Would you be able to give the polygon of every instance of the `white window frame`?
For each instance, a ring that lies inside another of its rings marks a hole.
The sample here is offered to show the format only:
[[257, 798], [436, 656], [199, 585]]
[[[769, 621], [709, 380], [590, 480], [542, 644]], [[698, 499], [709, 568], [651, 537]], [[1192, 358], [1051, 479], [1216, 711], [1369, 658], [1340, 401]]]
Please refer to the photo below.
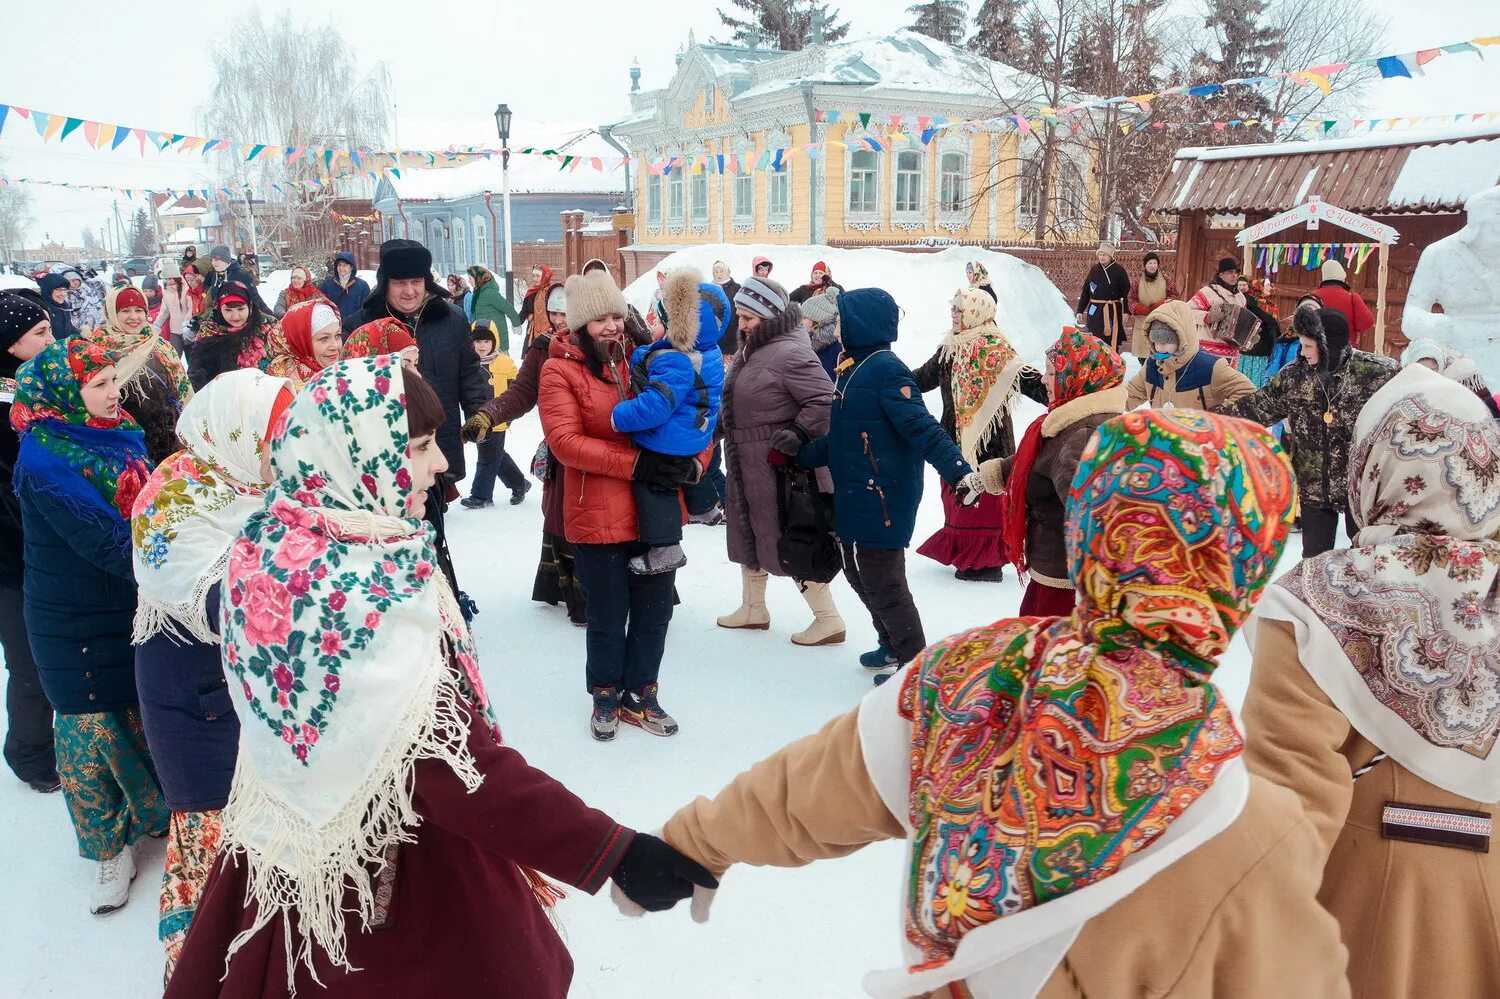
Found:
[[[969, 153], [953, 149], [945, 150], [938, 150], [938, 201], [937, 208], [940, 215], [961, 215], [967, 211], [969, 198]], [[946, 164], [950, 157], [957, 157], [957, 166], [954, 170]]]
[[454, 248], [453, 270], [457, 272], [465, 270], [468, 265], [461, 259], [469, 254], [469, 244], [467, 240], [467, 229], [464, 219], [456, 216], [451, 224], [451, 243]]
[[494, 263], [491, 259], [486, 220], [482, 217], [474, 219], [471, 229], [473, 244], [474, 263], [481, 265], [489, 269], [494, 268]]
[[733, 175], [732, 192], [732, 216], [735, 222], [749, 223], [754, 221], [755, 207], [755, 175], [753, 171], [742, 171]]
[[689, 203], [689, 216], [694, 227], [706, 226], [711, 216], [709, 172], [707, 166], [689, 175], [688, 199]]
[[[845, 207], [846, 220], [856, 222], [881, 222], [882, 153], [868, 148], [862, 143], [855, 149], [854, 140], [849, 142], [849, 149], [846, 162]], [[858, 206], [854, 203], [856, 171], [867, 178], [860, 185], [861, 198]], [[856, 166], [856, 159], [868, 157], [869, 166]]]
[[683, 175], [684, 167], [680, 165], [672, 168], [670, 173], [665, 176], [667, 217], [668, 226], [682, 227], [686, 219], [686, 187]]
[[1018, 229], [1026, 230], [1034, 228], [1041, 207], [1042, 185], [1041, 173], [1044, 160], [1043, 151], [1039, 144], [1024, 141], [1018, 153], [1018, 168], [1016, 174], [1016, 215]]
[[652, 176], [648, 174], [646, 179], [647, 195], [647, 220], [650, 225], [660, 225], [663, 219], [663, 212], [665, 201], [665, 178], [661, 175]]
[[[891, 192], [893, 221], [924, 221], [926, 213], [926, 150], [904, 148], [891, 151], [892, 163], [892, 177]], [[915, 159], [915, 167], [902, 166], [904, 160], [909, 165]], [[903, 186], [908, 200], [902, 204]]]
[[1055, 181], [1058, 224], [1070, 230], [1080, 229], [1086, 224], [1089, 205], [1089, 191], [1083, 168], [1066, 152], [1058, 157], [1057, 175]]

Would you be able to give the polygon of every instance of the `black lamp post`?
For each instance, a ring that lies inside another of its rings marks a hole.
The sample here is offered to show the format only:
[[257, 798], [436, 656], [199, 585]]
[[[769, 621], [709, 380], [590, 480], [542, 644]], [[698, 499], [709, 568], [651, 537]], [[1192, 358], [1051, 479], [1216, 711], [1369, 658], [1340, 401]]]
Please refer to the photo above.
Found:
[[505, 244], [504, 273], [507, 300], [514, 300], [514, 275], [512, 261], [513, 246], [512, 242], [511, 211], [508, 172], [510, 151], [509, 147], [512, 119], [512, 113], [507, 103], [501, 103], [496, 108], [494, 116], [501, 145], [502, 165], [502, 189], [503, 231]]

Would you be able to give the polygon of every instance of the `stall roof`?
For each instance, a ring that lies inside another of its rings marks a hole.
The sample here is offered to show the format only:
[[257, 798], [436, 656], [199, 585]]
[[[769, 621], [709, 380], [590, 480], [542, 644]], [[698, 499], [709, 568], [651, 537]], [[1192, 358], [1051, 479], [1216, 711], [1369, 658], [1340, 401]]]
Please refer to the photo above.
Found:
[[1334, 140], [1181, 149], [1152, 201], [1157, 210], [1167, 213], [1269, 211], [1289, 210], [1311, 195], [1360, 213], [1457, 212], [1469, 196], [1500, 183], [1500, 126], [1488, 124], [1419, 132], [1377, 134]]

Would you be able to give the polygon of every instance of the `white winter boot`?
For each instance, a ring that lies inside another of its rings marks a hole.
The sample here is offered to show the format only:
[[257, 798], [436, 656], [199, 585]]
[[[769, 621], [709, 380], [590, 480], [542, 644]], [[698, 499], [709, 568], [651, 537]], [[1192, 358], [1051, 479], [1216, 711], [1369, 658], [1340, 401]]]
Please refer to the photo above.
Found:
[[769, 574], [762, 570], [752, 570], [742, 566], [742, 604], [736, 611], [728, 615], [717, 618], [718, 627], [729, 629], [768, 630], [770, 625], [770, 618], [765, 603], [765, 593]]
[[807, 629], [791, 636], [791, 641], [800, 646], [820, 646], [842, 644], [846, 636], [846, 627], [834, 604], [830, 588], [827, 583], [805, 582], [801, 584], [802, 595], [815, 615], [814, 620]]
[[90, 900], [90, 912], [98, 916], [123, 907], [127, 903], [130, 886], [137, 873], [133, 857], [133, 848], [127, 844], [115, 857], [98, 862], [97, 878]]

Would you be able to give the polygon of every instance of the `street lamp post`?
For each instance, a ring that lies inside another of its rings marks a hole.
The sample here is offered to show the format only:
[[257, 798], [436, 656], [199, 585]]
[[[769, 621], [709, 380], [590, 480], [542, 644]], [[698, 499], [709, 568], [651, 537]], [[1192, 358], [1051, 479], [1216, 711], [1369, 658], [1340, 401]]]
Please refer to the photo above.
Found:
[[504, 218], [503, 227], [505, 246], [504, 273], [507, 300], [514, 301], [514, 280], [512, 230], [512, 219], [508, 173], [510, 151], [509, 146], [512, 113], [507, 104], [501, 103], [496, 108], [494, 116], [501, 145], [502, 163], [502, 202]]

